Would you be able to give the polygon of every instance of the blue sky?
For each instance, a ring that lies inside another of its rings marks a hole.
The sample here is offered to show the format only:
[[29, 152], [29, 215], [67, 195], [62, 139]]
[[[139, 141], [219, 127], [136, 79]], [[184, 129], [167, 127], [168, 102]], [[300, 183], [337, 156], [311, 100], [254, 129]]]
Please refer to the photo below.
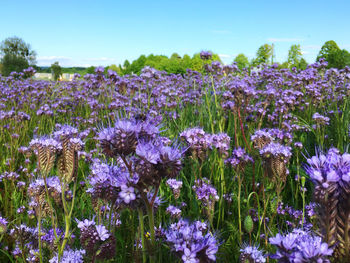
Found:
[[38, 65], [48, 65], [58, 60], [62, 66], [79, 66], [121, 64], [127, 59], [131, 61], [142, 54], [160, 54], [169, 56], [175, 52], [181, 55], [187, 54], [192, 55], [203, 50], [210, 50], [219, 54], [225, 63], [231, 63], [237, 54], [243, 53], [251, 59], [255, 56], [256, 50], [264, 43], [274, 43], [276, 60], [281, 62], [286, 61], [289, 47], [293, 44], [300, 44], [305, 58], [309, 62], [314, 62], [320, 47], [328, 40], [333, 40], [342, 48], [350, 50], [350, 19], [348, 15], [350, 8], [350, 1], [300, 0], [252, 0], [238, 1], [210, 0], [144, 1], [67, 0], [54, 1], [0, 0], [0, 41], [15, 35], [22, 38], [36, 50]]

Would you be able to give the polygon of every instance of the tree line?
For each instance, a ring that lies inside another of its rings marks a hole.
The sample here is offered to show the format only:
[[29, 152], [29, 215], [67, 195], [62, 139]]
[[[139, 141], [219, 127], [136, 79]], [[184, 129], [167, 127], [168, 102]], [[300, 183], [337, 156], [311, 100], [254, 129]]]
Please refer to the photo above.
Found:
[[[87, 68], [81, 67], [76, 67], [62, 68], [57, 61], [49, 67], [40, 67], [36, 66], [36, 52], [32, 50], [31, 46], [22, 39], [16, 36], [8, 38], [1, 42], [0, 47], [0, 73], [5, 76], [9, 76], [12, 71], [21, 72], [30, 66], [34, 67], [39, 72], [48, 73], [52, 73], [56, 81], [64, 73], [78, 73], [82, 75], [94, 72], [95, 67], [92, 66]], [[106, 72], [109, 69], [116, 71], [119, 75], [134, 74], [139, 74], [144, 66], [149, 66], [161, 71], [165, 71], [169, 73], [182, 74], [186, 73], [186, 69], [191, 69], [197, 71], [202, 71], [204, 64], [214, 61], [222, 62], [218, 54], [212, 53], [212, 57], [208, 60], [201, 59], [199, 52], [191, 56], [186, 54], [182, 56], [174, 52], [170, 57], [163, 55], [142, 55], [132, 62], [125, 60], [123, 64], [117, 65], [113, 64], [105, 68]], [[350, 65], [350, 54], [347, 50], [339, 48], [335, 41], [331, 40], [325, 42], [318, 54], [316, 61], [322, 58], [328, 62], [328, 68], [336, 68], [340, 69]], [[258, 48], [256, 55], [253, 59], [249, 60], [247, 56], [241, 53], [236, 56], [233, 61], [240, 69], [247, 68], [254, 68], [262, 64], [274, 64], [274, 45], [264, 44]], [[277, 63], [280, 68], [288, 68], [305, 69], [308, 64], [302, 55], [301, 45], [297, 44], [293, 44], [289, 49], [287, 62]]]

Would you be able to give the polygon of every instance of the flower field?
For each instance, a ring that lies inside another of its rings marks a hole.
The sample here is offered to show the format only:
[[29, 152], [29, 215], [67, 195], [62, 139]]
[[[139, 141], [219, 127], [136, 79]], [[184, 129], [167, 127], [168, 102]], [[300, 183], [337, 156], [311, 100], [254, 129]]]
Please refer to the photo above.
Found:
[[[139, 75], [118, 76], [113, 70], [104, 75], [104, 68], [96, 68], [95, 74], [77, 76], [70, 82], [37, 81], [30, 78], [34, 73], [32, 69], [0, 79], [0, 262], [183, 262], [190, 263], [201, 262], [350, 262], [350, 164], [349, 143], [350, 105], [350, 69], [326, 69], [327, 63], [321, 60], [302, 71], [279, 69], [273, 65], [251, 71], [238, 69], [236, 65], [222, 65], [218, 62], [206, 63], [204, 74], [189, 70], [184, 75], [168, 74], [146, 66]], [[202, 52], [203, 60], [210, 58], [210, 53]]]

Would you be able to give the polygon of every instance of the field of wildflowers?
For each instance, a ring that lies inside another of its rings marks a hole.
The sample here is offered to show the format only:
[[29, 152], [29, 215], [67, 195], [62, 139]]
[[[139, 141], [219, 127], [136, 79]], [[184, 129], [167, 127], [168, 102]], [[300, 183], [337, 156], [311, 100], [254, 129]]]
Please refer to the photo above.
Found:
[[[185, 75], [166, 74], [145, 66], [140, 76], [119, 76], [111, 70], [105, 76], [103, 68], [97, 68], [95, 74], [79, 75], [71, 82], [36, 81], [30, 78], [34, 73], [33, 68], [0, 79], [0, 262], [179, 262], [192, 263], [216, 262], [350, 262], [350, 156], [348, 152], [350, 115], [350, 69], [326, 69], [327, 63], [321, 60], [302, 71], [279, 69], [275, 66], [266, 66], [254, 71], [240, 70], [234, 64], [224, 66], [217, 62], [206, 63], [204, 75], [189, 69]], [[211, 53], [201, 52], [203, 60], [210, 58]]]

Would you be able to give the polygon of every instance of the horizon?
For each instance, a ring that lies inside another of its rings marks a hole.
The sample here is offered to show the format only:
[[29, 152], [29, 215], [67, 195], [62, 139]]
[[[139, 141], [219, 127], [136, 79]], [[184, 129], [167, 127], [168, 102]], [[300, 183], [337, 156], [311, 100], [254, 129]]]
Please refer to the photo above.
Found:
[[37, 52], [37, 66], [49, 66], [57, 60], [62, 67], [78, 67], [122, 65], [126, 59], [131, 62], [143, 54], [147, 56], [151, 54], [170, 57], [172, 53], [193, 55], [203, 50], [209, 50], [219, 55], [224, 64], [231, 64], [238, 53], [243, 53], [251, 60], [260, 46], [266, 43], [275, 45], [275, 61], [282, 63], [287, 60], [288, 52], [291, 45], [300, 43], [304, 58], [309, 63], [313, 63], [323, 44], [329, 40], [334, 40], [341, 49], [350, 49], [350, 36], [344, 33], [350, 24], [346, 13], [350, 6], [349, 2], [341, 0], [334, 1], [330, 6], [325, 0], [304, 2], [300, 0], [290, 3], [272, 0], [262, 2], [253, 0], [243, 2], [233, 1], [219, 1], [214, 5], [207, 0], [190, 2], [181, 0], [176, 3], [163, 1], [144, 2], [136, 0], [132, 6], [122, 1], [105, 1], [99, 2], [78, 0], [73, 2], [65, 0], [59, 3], [39, 1], [29, 2], [21, 0], [14, 2], [7, 0], [1, 2], [3, 13], [0, 19], [1, 28], [0, 33], [0, 41], [13, 36], [19, 36]]

